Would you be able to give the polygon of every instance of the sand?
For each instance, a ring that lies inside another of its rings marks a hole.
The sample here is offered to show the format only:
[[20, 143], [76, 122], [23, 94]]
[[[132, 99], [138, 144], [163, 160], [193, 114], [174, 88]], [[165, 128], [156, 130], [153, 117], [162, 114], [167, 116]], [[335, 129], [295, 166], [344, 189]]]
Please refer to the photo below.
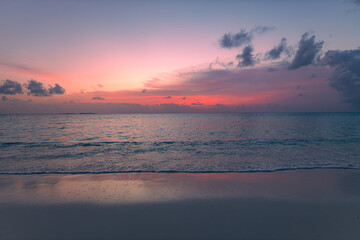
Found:
[[360, 170], [328, 169], [326, 170], [298, 170], [262, 173], [222, 173], [200, 174], [148, 173], [96, 174], [64, 175], [0, 175], [0, 239], [360, 239]]

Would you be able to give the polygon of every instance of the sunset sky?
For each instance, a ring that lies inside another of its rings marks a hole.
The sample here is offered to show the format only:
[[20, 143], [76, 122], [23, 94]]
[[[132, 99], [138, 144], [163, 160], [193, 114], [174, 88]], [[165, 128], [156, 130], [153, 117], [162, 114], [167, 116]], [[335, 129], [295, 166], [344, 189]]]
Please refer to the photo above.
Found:
[[164, 1], [66, 0], [62, 1], [12, 0], [0, 0], [0, 113], [60, 113], [75, 112], [118, 113], [179, 112], [279, 112], [330, 111], [360, 111], [360, 0], [288, 1], [178, 1], [172, 0]]

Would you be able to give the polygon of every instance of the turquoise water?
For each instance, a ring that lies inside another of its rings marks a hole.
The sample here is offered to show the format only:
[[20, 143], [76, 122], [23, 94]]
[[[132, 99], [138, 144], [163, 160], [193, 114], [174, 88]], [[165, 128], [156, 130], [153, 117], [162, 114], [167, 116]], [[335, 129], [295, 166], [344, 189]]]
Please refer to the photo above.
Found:
[[0, 115], [0, 173], [6, 174], [65, 173], [86, 173], [150, 171], [155, 172], [214, 172], [271, 171], [283, 169], [312, 168], [360, 168], [360, 113], [310, 113], [272, 114], [265, 114], [99, 114], [20, 115]]

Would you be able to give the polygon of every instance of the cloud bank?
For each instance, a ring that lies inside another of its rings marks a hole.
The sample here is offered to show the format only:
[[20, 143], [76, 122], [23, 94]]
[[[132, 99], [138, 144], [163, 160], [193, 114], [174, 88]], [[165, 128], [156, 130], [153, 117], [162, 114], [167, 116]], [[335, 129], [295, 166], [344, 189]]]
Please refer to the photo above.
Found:
[[331, 87], [337, 90], [343, 97], [346, 101], [351, 103], [356, 109], [360, 110], [360, 49], [356, 50], [345, 50], [347, 51], [333, 50], [327, 51], [323, 59], [322, 60], [324, 64], [335, 69], [332, 74], [328, 79]]

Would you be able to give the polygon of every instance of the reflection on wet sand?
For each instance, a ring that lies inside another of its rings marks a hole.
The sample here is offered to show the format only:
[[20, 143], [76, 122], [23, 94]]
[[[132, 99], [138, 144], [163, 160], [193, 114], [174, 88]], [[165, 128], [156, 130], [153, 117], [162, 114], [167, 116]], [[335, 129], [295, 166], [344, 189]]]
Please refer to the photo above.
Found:
[[302, 239], [337, 239], [358, 240], [360, 235], [360, 172], [355, 170], [298, 170], [268, 173], [167, 174], [150, 173], [59, 175], [0, 175], [0, 240], [29, 239], [152, 239]]
[[295, 171], [289, 171], [266, 173], [223, 173], [189, 174], [141, 173], [95, 174], [67, 175], [0, 175], [0, 188], [1, 202], [67, 203], [76, 202], [101, 203], [126, 203], [159, 202], [181, 200], [220, 198], [253, 198], [257, 197], [273, 199], [290, 199], [318, 201], [326, 199], [346, 199], [359, 197], [358, 185], [360, 178], [359, 172], [355, 170], [299, 170]]

